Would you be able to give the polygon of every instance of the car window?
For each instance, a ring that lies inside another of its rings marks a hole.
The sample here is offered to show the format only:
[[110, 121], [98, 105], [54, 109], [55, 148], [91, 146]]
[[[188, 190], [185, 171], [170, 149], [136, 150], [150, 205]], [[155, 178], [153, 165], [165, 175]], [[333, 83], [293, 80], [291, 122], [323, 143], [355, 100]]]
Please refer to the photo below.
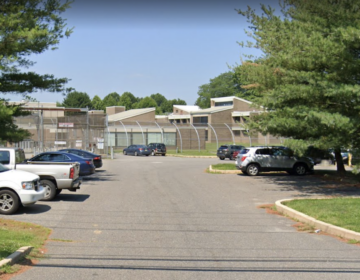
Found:
[[32, 160], [33, 161], [50, 161], [50, 155], [48, 154], [42, 154], [44, 155], [39, 155], [34, 157]]
[[242, 149], [239, 154], [247, 154], [250, 150], [251, 149]]
[[229, 147], [226, 145], [222, 145], [222, 147], [221, 145], [219, 149], [227, 149]]
[[9, 151], [0, 151], [0, 163], [3, 164], [9, 164], [10, 162], [10, 155]]
[[263, 155], [271, 155], [271, 152], [269, 148], [266, 148], [262, 149], [258, 149], [256, 150], [256, 154]]
[[63, 154], [54, 154], [52, 155], [51, 156], [51, 160], [54, 161], [58, 161], [58, 162], [62, 161], [66, 161], [70, 160], [70, 158]]
[[15, 151], [15, 156], [16, 164], [24, 162], [26, 158], [25, 159], [25, 155], [24, 150], [20, 149], [19, 149]]

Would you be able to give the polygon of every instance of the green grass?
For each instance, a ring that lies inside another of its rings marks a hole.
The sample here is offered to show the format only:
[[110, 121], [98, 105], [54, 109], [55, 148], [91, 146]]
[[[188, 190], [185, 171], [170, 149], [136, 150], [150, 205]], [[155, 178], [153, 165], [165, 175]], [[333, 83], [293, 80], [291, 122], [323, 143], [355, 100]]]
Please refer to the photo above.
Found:
[[[39, 249], [43, 246], [49, 235], [51, 231], [47, 228], [34, 224], [15, 221], [3, 219], [0, 219], [0, 261], [13, 253], [21, 247], [26, 246], [30, 246], [34, 247], [31, 254], [37, 254]], [[1, 270], [0, 271], [5, 272]]]
[[344, 228], [358, 232], [360, 232], [360, 198], [334, 198], [330, 199], [313, 199], [295, 200], [283, 203], [287, 206], [301, 212], [314, 218], [321, 221]]
[[228, 163], [226, 164], [218, 164], [212, 165], [212, 169], [215, 170], [239, 170], [235, 167], [237, 166], [233, 163]]

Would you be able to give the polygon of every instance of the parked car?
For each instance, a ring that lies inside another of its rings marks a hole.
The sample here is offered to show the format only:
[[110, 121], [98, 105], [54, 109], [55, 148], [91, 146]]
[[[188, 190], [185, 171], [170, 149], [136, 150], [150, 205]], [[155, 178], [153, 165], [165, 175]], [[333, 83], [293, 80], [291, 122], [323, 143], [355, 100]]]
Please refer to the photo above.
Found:
[[32, 158], [27, 160], [28, 163], [31, 162], [79, 162], [80, 164], [80, 170], [79, 175], [82, 176], [86, 176], [91, 175], [95, 173], [95, 167], [92, 158], [84, 158], [77, 155], [63, 152], [45, 152], [37, 155]]
[[102, 164], [102, 159], [101, 155], [96, 154], [91, 152], [79, 149], [61, 149], [60, 152], [64, 152], [73, 154], [86, 158], [92, 158], [93, 160], [93, 162], [96, 168], [98, 168], [102, 167], [103, 163]]
[[273, 171], [287, 171], [289, 174], [304, 175], [309, 172], [313, 172], [314, 162], [310, 158], [304, 157], [299, 157], [295, 156], [292, 150], [288, 148], [284, 147], [250, 147], [242, 150], [238, 155], [236, 159], [236, 165], [237, 169], [241, 170], [244, 174], [254, 176], [258, 175], [260, 172]]
[[161, 143], [151, 143], [147, 145], [149, 146], [148, 147], [151, 151], [151, 155], [154, 156], [158, 154], [162, 154], [160, 155], [165, 156], [167, 151], [166, 148], [165, 144]]
[[142, 155], [149, 156], [151, 153], [151, 151], [147, 146], [143, 145], [130, 145], [130, 146], [124, 149], [123, 150], [123, 154], [126, 155], [132, 155], [137, 156]]
[[19, 148], [6, 148], [2, 147], [0, 150], [0, 162], [6, 167], [13, 170], [25, 171], [36, 174], [40, 177], [40, 182], [45, 190], [45, 196], [42, 200], [51, 200], [64, 189], [74, 192], [79, 189], [82, 182], [81, 177], [79, 177], [80, 169], [80, 163], [76, 162], [42, 162], [44, 161], [36, 162], [26, 161], [24, 150]]
[[225, 160], [223, 159], [228, 158], [231, 160], [235, 158], [236, 157], [232, 154], [236, 151], [239, 151], [246, 147], [239, 145], [234, 145], [228, 144], [230, 145], [221, 145], [217, 151], [217, 156], [218, 156], [220, 160]]
[[40, 184], [40, 180], [39, 176], [29, 172], [18, 170], [11, 170], [0, 163], [0, 214], [9, 215], [14, 213], [18, 210], [21, 205], [24, 206], [32, 205], [45, 196], [45, 190]]

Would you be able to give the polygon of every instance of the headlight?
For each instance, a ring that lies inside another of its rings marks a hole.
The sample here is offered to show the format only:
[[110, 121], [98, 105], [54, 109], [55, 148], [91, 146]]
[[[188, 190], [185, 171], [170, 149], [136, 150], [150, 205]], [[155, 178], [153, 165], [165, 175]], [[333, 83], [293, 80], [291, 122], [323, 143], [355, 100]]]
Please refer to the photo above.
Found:
[[34, 189], [34, 185], [33, 182], [22, 182], [22, 188], [25, 190], [32, 190]]

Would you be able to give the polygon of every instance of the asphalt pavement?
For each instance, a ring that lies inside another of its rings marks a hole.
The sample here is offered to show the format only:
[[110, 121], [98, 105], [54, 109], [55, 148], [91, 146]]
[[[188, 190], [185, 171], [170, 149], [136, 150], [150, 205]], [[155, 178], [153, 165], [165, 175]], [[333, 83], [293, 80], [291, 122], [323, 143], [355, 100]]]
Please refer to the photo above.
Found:
[[38, 203], [6, 218], [35, 223], [52, 229], [51, 240], [46, 245], [46, 255], [33, 267], [12, 279], [20, 279], [139, 279], [288, 279], [360, 279], [360, 247], [342, 242], [332, 236], [297, 231], [292, 220], [282, 216], [269, 214], [259, 206], [287, 198], [334, 194], [341, 195], [357, 194], [357, 189], [350, 189], [342, 193], [328, 187], [329, 183], [311, 175], [301, 177], [284, 174], [266, 174], [255, 177], [232, 174], [210, 174], [205, 171], [209, 165], [219, 163], [217, 158], [213, 159], [166, 157], [139, 157], [119, 155], [115, 160], [104, 160], [103, 169], [85, 179], [79, 192], [73, 193], [64, 191], [54, 201]]

